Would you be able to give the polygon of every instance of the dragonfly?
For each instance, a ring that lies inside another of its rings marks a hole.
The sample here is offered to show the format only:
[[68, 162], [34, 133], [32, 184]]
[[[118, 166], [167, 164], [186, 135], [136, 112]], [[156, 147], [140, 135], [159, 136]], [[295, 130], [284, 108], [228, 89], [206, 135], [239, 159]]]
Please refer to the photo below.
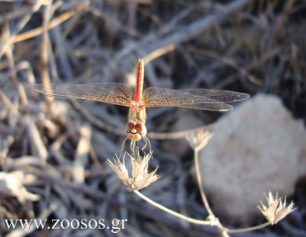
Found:
[[249, 98], [249, 94], [224, 90], [204, 89], [175, 89], [151, 87], [143, 89], [144, 83], [144, 63], [143, 59], [139, 59], [136, 74], [136, 84], [135, 88], [129, 85], [120, 83], [113, 83], [91, 82], [82, 84], [66, 83], [54, 84], [47, 90], [40, 85], [36, 85], [34, 89], [38, 92], [42, 93], [48, 96], [64, 97], [74, 99], [82, 99], [101, 102], [121, 106], [129, 107], [127, 129], [127, 137], [132, 141], [138, 141], [146, 137], [147, 132], [146, 123], [146, 108], [169, 107], [176, 107], [212, 111], [230, 111], [233, 107], [229, 103], [237, 102]]

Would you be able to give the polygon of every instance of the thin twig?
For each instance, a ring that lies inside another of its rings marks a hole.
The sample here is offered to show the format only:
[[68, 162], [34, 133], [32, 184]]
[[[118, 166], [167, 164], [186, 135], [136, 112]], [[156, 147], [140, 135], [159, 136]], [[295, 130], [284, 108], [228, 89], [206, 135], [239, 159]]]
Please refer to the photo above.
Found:
[[244, 228], [236, 229], [227, 229], [228, 233], [241, 233], [253, 231], [261, 229], [271, 225], [269, 222], [267, 222], [256, 226]]
[[14, 43], [14, 41], [17, 35], [27, 24], [31, 18], [33, 14], [39, 10], [41, 6], [45, 3], [46, 0], [37, 0], [31, 9], [31, 12], [24, 16], [18, 24], [15, 31], [13, 32], [9, 38], [3, 44], [0, 49], [0, 59], [6, 51], [9, 46]]
[[209, 221], [203, 220], [199, 220], [192, 218], [186, 216], [172, 210], [154, 201], [138, 191], [133, 191], [136, 195], [153, 206], [160, 209], [165, 212], [179, 218], [191, 223], [196, 224], [203, 225], [207, 225], [214, 226], [216, 222], [212, 221], [208, 220]]
[[147, 55], [142, 59], [144, 59], [144, 63], [146, 64], [161, 56], [166, 54], [170, 52], [175, 50], [176, 49], [176, 45], [172, 44], [168, 45], [164, 47], [163, 47], [151, 52], [151, 53]]
[[[220, 7], [223, 10], [203, 17], [199, 19], [184, 27], [179, 28], [179, 30], [175, 30], [171, 35], [168, 30], [163, 34], [156, 33], [160, 40], [155, 40], [156, 34], [154, 38], [151, 34], [150, 34], [145, 37], [143, 37], [141, 41], [130, 45], [129, 47], [125, 47], [121, 50], [117, 52], [104, 71], [104, 78], [111, 78], [112, 72], [116, 71], [119, 63], [123, 59], [125, 59], [129, 56], [133, 55], [133, 53], [137, 53], [139, 48], [141, 48], [144, 55], [139, 55], [142, 56], [147, 55], [161, 48], [164, 48], [170, 45], [176, 45], [181, 44], [201, 34], [206, 30], [207, 30], [214, 25], [223, 21], [229, 15], [239, 10], [253, 0], [239, 0], [231, 3], [227, 5]], [[161, 32], [165, 31], [163, 27], [160, 31]]]
[[[61, 24], [69, 19], [73, 16], [74, 16], [77, 11], [77, 9], [72, 9], [74, 10], [69, 10], [63, 13], [59, 16], [54, 19], [48, 24], [47, 29], [49, 30]], [[16, 43], [27, 40], [40, 35], [43, 33], [43, 27], [39, 27], [34, 29], [17, 35], [14, 40], [14, 43]]]
[[[49, 41], [48, 30], [49, 20], [51, 16], [51, 7], [52, 7], [51, 3], [49, 3], [45, 6], [44, 10], [43, 29], [43, 30], [41, 46], [41, 75], [42, 83], [44, 90], [49, 91], [51, 91], [51, 82], [50, 82], [48, 66], [49, 62]], [[48, 107], [48, 111], [52, 114], [53, 114], [52, 104], [53, 98], [51, 97], [44, 97], [47, 102]]]
[[208, 212], [209, 216], [214, 216], [214, 214], [210, 206], [204, 190], [204, 186], [203, 185], [201, 171], [200, 173], [199, 157], [198, 152], [199, 154], [199, 150], [198, 148], [194, 148], [194, 155], [195, 169], [196, 173], [197, 181], [201, 196], [203, 203]]
[[[13, 45], [8, 46], [6, 52], [5, 52], [7, 59], [10, 72], [10, 77], [13, 83], [17, 90], [21, 100], [21, 104], [22, 106], [26, 106], [28, 103], [28, 99], [23, 86], [18, 80], [17, 77], [17, 73], [14, 55], [13, 46], [15, 45], [11, 44]], [[8, 40], [10, 36], [10, 30], [8, 24], [8, 22], [6, 22], [4, 32], [2, 38], [3, 36], [4, 40]]]
[[152, 132], [148, 132], [148, 137], [152, 139], [161, 140], [169, 140], [183, 139], [187, 137], [189, 135], [193, 133], [198, 130], [212, 130], [214, 125], [215, 124], [209, 124], [211, 125], [207, 125], [193, 129], [186, 130], [175, 132], [164, 133]]
[[10, 112], [14, 114], [14, 116], [19, 116], [19, 114], [18, 110], [12, 103], [10, 99], [6, 96], [4, 92], [0, 91], [0, 99]]

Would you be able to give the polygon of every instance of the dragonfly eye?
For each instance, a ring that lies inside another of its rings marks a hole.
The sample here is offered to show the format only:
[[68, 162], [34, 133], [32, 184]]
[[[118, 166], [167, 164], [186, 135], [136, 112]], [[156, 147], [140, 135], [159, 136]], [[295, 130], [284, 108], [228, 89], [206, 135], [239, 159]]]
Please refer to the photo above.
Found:
[[135, 125], [133, 123], [129, 122], [128, 125], [128, 129], [129, 131], [135, 128]]
[[140, 133], [142, 132], [142, 124], [138, 123], [135, 125], [135, 128], [139, 134]]
[[131, 122], [129, 122], [128, 125], [128, 131], [127, 129], [128, 133], [130, 133], [134, 134], [139, 133], [139, 132], [135, 124]]

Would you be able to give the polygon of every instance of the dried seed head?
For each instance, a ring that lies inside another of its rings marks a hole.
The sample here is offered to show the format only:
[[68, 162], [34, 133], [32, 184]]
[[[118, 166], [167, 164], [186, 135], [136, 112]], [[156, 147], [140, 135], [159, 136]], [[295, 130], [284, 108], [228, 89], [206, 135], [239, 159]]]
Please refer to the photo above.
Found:
[[274, 198], [271, 192], [269, 192], [268, 197], [266, 195], [266, 199], [268, 203], [268, 204], [267, 208], [261, 201], [261, 206], [258, 206], [258, 208], [265, 217], [269, 222], [272, 226], [273, 225], [277, 223], [284, 218], [289, 214], [295, 210], [293, 201], [292, 201], [288, 207], [286, 204], [286, 197], [283, 202], [281, 197], [279, 198], [277, 193]]
[[209, 141], [212, 137], [212, 132], [206, 129], [196, 129], [190, 133], [186, 138], [190, 145], [193, 149], [199, 149], [199, 150], [203, 148], [207, 145]]
[[[108, 163], [117, 175], [120, 180], [122, 181], [129, 191], [133, 191], [142, 189], [148, 186], [153, 183], [159, 179], [159, 177], [156, 173], [157, 169], [151, 172], [148, 171], [149, 162], [152, 157], [152, 153], [149, 153], [143, 156], [132, 157], [129, 153], [125, 153], [121, 161], [116, 155], [113, 161], [108, 160]], [[129, 171], [125, 163], [126, 155], [130, 159], [131, 169]]]

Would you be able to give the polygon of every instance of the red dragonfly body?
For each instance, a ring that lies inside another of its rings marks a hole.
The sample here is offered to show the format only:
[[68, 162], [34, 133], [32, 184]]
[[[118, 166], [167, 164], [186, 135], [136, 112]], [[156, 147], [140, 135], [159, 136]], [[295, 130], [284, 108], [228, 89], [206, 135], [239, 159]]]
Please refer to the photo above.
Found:
[[137, 79], [136, 84], [135, 95], [134, 99], [131, 103], [128, 118], [129, 116], [128, 128], [127, 132], [128, 136], [131, 140], [137, 141], [139, 140], [146, 135], [147, 131], [145, 124], [146, 119], [146, 115], [145, 104], [143, 100], [143, 95], [144, 73], [144, 65], [143, 60], [140, 59], [138, 63], [137, 74]]
[[249, 94], [223, 90], [199, 89], [189, 89], [175, 90], [171, 89], [150, 87], [143, 90], [144, 78], [144, 64], [141, 58], [138, 63], [136, 87], [134, 91], [129, 85], [117, 83], [103, 83], [71, 84], [67, 83], [63, 84], [54, 84], [49, 92], [45, 90], [39, 85], [35, 86], [35, 90], [50, 96], [58, 96], [77, 99], [83, 99], [97, 101], [105, 103], [119, 105], [129, 107], [127, 135], [132, 141], [137, 141], [146, 136], [147, 130], [145, 125], [146, 119], [146, 108], [167, 106], [187, 108], [203, 110], [218, 111], [227, 111], [232, 109], [232, 106], [226, 103], [230, 103], [247, 99]]

